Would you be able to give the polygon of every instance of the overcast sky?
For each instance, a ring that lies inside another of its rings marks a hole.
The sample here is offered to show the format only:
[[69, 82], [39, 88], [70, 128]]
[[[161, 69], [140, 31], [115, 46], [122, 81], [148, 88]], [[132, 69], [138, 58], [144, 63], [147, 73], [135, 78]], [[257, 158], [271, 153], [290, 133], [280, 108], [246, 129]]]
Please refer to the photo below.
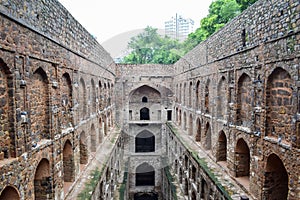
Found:
[[99, 43], [102, 43], [114, 36], [119, 34], [125, 32], [137, 29], [143, 29], [148, 25], [155, 28], [164, 29], [164, 22], [171, 19], [176, 13], [180, 14], [184, 17], [193, 19], [195, 22], [195, 28], [199, 28], [200, 20], [207, 15], [209, 6], [213, 0], [153, 0], [151, 1], [139, 0], [67, 0], [59, 0], [66, 8], [90, 33], [96, 37]]

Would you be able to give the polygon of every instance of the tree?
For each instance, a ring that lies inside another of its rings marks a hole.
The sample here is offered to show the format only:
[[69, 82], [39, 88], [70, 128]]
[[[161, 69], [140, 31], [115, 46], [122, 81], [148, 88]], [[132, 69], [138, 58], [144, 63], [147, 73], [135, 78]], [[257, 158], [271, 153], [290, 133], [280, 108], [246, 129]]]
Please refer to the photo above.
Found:
[[241, 11], [243, 11], [256, 2], [258, 0], [236, 0], [236, 1], [241, 7]]
[[144, 31], [135, 37], [131, 38], [130, 42], [128, 44], [128, 48], [131, 49], [131, 53], [123, 59], [125, 63], [136, 64], [156, 63], [159, 64], [171, 64], [176, 62], [183, 54], [181, 51], [181, 46], [179, 42], [168, 37], [162, 37], [157, 33], [157, 29], [147, 26]]
[[178, 59], [197, 45], [201, 42], [205, 40], [214, 33], [223, 27], [225, 24], [238, 15], [244, 10], [257, 1], [258, 0], [214, 0], [209, 7], [209, 14], [204, 18], [200, 22], [200, 26], [195, 32], [191, 33], [188, 37], [183, 43], [179, 43], [179, 41], [171, 39], [167, 37], [163, 37], [159, 36], [156, 29], [148, 26], [148, 27], [144, 29], [144, 32], [135, 37], [131, 38], [131, 40], [127, 46], [132, 50], [130, 54], [124, 58], [124, 63], [141, 64], [147, 63], [170, 64], [175, 63]]
[[214, 0], [209, 7], [209, 14], [204, 18], [200, 21], [200, 26], [195, 32], [190, 34], [187, 39], [184, 43], [185, 52], [187, 52], [193, 48], [198, 44], [206, 39], [210, 36], [215, 32], [222, 28], [225, 24], [238, 15], [244, 10], [258, 0]]

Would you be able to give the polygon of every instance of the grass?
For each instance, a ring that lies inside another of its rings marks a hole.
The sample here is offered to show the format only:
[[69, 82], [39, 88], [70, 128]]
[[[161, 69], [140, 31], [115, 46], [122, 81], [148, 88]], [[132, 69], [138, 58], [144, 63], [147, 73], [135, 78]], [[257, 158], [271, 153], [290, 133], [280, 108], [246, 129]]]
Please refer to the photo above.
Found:
[[90, 200], [95, 189], [105, 169], [107, 162], [108, 164], [109, 157], [106, 157], [105, 160], [104, 165], [103, 163], [102, 167], [100, 171], [98, 167], [96, 169], [92, 171], [90, 175], [92, 178], [85, 184], [85, 188], [78, 194], [78, 200]]
[[90, 176], [92, 177], [89, 181], [85, 186], [84, 190], [78, 195], [78, 199], [81, 200], [87, 200], [91, 199], [92, 194], [99, 181], [100, 178], [103, 171], [103, 167], [101, 171], [97, 168], [91, 172]]
[[121, 200], [125, 200], [125, 196], [124, 198], [125, 194], [126, 188], [128, 176], [128, 162], [126, 162], [125, 165], [125, 169], [122, 183], [119, 189], [119, 199]]

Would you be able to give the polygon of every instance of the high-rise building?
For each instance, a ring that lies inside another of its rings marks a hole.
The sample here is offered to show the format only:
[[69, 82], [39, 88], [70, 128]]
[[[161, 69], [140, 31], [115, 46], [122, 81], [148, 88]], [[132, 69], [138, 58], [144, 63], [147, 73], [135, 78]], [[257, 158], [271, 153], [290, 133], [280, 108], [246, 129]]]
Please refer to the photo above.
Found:
[[194, 28], [194, 22], [192, 19], [188, 18], [184, 18], [180, 15], [176, 13], [175, 17], [173, 16], [170, 20], [165, 22], [165, 35], [170, 37], [174, 39], [179, 39], [177, 40], [182, 41], [186, 39], [190, 33], [194, 31], [193, 26]]

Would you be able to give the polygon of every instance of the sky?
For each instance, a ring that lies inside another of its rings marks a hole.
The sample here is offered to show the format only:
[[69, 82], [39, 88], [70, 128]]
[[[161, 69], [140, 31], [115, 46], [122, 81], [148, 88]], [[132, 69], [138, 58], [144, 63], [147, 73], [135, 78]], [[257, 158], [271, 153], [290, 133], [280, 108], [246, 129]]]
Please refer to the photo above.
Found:
[[195, 22], [194, 29], [198, 28], [200, 24], [200, 20], [208, 14], [208, 8], [213, 0], [153, 0], [151, 1], [139, 0], [74, 0], [58, 0], [75, 18], [89, 32], [96, 37], [99, 43], [102, 43], [116, 35], [129, 31], [137, 29], [143, 29], [149, 26], [160, 29], [164, 29], [164, 22], [171, 19], [177, 13], [181, 15], [185, 18], [192, 18]]

